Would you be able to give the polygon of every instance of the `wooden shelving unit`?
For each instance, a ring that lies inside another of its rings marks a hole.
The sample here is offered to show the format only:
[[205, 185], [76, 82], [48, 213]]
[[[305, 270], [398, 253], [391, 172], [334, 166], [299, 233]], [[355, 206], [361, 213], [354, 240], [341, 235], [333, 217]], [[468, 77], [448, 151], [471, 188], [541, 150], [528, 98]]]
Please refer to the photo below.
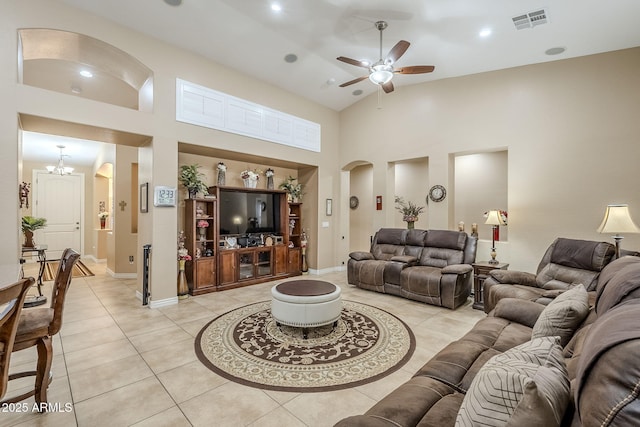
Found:
[[[185, 246], [193, 260], [186, 263], [185, 271], [191, 296], [214, 291], [217, 285], [216, 268], [217, 243], [216, 234], [216, 222], [217, 199], [185, 199]], [[203, 223], [207, 223], [208, 227], [197, 227]], [[196, 254], [200, 254], [199, 259]]]

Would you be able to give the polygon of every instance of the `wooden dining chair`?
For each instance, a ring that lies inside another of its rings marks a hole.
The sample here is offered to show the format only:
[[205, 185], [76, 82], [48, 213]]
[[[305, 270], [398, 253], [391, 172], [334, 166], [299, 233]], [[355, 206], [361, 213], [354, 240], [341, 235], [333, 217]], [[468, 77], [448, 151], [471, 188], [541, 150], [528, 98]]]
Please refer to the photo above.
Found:
[[9, 365], [19, 321], [25, 298], [30, 287], [35, 283], [35, 279], [29, 277], [4, 287], [0, 287], [0, 400], [7, 392]]
[[13, 348], [13, 352], [36, 346], [38, 355], [36, 370], [14, 373], [8, 376], [9, 381], [20, 378], [31, 376], [35, 376], [35, 383], [33, 389], [21, 395], [9, 398], [0, 403], [15, 403], [33, 396], [38, 404], [47, 402], [47, 390], [52, 378], [51, 369], [53, 354], [52, 337], [58, 333], [62, 325], [63, 311], [66, 294], [72, 279], [72, 270], [80, 255], [72, 249], [66, 248], [62, 255], [53, 286], [50, 306], [25, 308], [21, 314]]

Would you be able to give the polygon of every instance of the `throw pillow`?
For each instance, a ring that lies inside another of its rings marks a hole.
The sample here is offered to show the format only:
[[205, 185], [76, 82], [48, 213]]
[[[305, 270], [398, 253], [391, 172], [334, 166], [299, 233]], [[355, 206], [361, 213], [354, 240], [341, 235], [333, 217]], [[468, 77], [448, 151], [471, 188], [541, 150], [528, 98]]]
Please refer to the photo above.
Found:
[[464, 398], [456, 419], [456, 426], [556, 426], [560, 425], [570, 397], [570, 386], [561, 348], [556, 337], [541, 337], [530, 341], [491, 358], [480, 370], [473, 380]]
[[589, 313], [588, 294], [583, 285], [579, 284], [562, 293], [552, 301], [541, 313], [533, 328], [532, 334], [532, 338], [548, 336], [560, 336], [560, 344], [564, 347], [569, 341], [579, 326]]

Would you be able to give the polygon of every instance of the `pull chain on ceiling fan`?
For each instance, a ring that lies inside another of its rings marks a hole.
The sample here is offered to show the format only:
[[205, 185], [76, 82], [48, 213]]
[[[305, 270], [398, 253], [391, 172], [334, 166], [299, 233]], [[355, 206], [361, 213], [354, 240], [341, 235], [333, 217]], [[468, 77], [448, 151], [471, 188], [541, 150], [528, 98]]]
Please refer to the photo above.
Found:
[[401, 40], [392, 48], [384, 59], [382, 55], [382, 47], [383, 31], [388, 25], [386, 21], [377, 21], [374, 25], [380, 33], [380, 47], [379, 51], [380, 59], [376, 62], [372, 64], [366, 61], [361, 61], [341, 56], [336, 59], [351, 65], [369, 69], [369, 74], [341, 84], [340, 87], [345, 87], [359, 82], [368, 79], [375, 84], [381, 86], [385, 93], [391, 93], [394, 89], [392, 79], [394, 74], [420, 74], [433, 72], [435, 68], [434, 66], [411, 66], [395, 69], [393, 65], [406, 51], [410, 45], [409, 41]]

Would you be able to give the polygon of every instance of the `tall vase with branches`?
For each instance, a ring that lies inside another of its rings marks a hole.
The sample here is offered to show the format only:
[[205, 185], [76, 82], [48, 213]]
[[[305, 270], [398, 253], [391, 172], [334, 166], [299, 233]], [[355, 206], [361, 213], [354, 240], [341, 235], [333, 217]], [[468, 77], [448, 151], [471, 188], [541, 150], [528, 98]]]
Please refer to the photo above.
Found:
[[403, 221], [407, 222], [407, 229], [413, 229], [418, 218], [419, 214], [423, 212], [425, 208], [424, 206], [418, 206], [410, 201], [406, 201], [401, 197], [395, 195], [395, 209], [403, 214]]

